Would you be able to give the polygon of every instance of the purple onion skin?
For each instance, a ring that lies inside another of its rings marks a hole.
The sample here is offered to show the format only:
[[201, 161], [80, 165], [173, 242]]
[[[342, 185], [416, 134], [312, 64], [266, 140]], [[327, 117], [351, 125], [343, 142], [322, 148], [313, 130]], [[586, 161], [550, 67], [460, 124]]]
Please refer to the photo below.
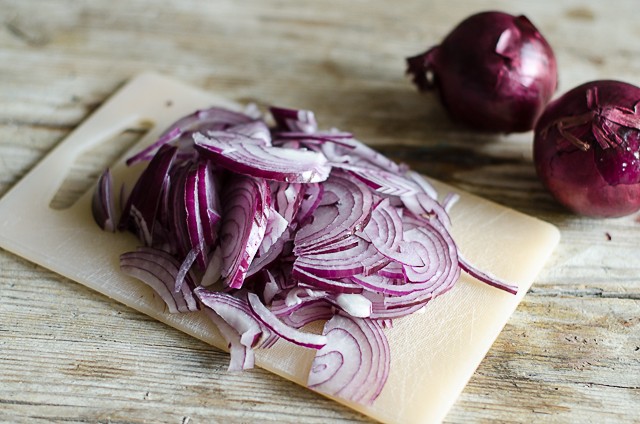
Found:
[[433, 47], [423, 54], [408, 58], [408, 73], [413, 74], [413, 81], [421, 91], [437, 89], [443, 104], [453, 118], [475, 129], [492, 132], [523, 132], [531, 130], [557, 88], [557, 63], [551, 47], [532, 23], [524, 16], [514, 16], [500, 12], [483, 12], [465, 19], [437, 46]]
[[577, 87], [550, 103], [536, 125], [534, 141], [534, 160], [538, 176], [557, 201], [576, 214], [600, 218], [625, 216], [640, 210], [640, 103], [640, 88], [623, 82], [603, 80], [590, 82]]

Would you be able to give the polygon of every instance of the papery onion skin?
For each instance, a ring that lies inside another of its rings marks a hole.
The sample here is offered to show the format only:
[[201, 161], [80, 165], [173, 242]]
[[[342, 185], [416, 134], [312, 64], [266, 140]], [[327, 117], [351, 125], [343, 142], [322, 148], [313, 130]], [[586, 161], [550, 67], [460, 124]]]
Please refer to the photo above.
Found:
[[439, 93], [443, 104], [453, 118], [474, 128], [494, 132], [522, 132], [531, 130], [557, 87], [557, 64], [552, 48], [531, 22], [524, 16], [514, 16], [500, 12], [483, 12], [471, 16], [460, 23], [440, 44], [419, 55], [408, 58], [408, 73], [413, 74], [413, 80], [421, 91], [436, 89]]
[[640, 210], [640, 88], [620, 81], [602, 80], [585, 83], [576, 87], [550, 103], [536, 125], [533, 151], [536, 171], [541, 181], [558, 202], [576, 214], [600, 218], [625, 216]]

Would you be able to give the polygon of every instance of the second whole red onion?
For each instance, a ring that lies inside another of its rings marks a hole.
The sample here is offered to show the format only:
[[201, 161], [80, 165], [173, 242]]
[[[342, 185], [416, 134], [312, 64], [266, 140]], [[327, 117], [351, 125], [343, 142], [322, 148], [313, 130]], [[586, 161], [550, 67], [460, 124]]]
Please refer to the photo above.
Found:
[[640, 87], [619, 81], [601, 80], [586, 83], [576, 87], [550, 103], [536, 125], [534, 143], [534, 161], [538, 175], [545, 186], [558, 201], [574, 213], [594, 217], [621, 217], [640, 210]]

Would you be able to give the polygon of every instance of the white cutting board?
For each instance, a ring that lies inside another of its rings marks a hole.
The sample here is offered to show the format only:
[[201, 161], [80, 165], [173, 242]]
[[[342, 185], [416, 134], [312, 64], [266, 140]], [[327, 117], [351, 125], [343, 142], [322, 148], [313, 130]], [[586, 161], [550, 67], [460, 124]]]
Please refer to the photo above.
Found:
[[[451, 212], [453, 234], [465, 256], [480, 267], [519, 285], [519, 294], [514, 296], [482, 284], [464, 275], [452, 290], [429, 304], [424, 312], [396, 321], [394, 328], [386, 331], [391, 347], [391, 367], [388, 381], [380, 396], [372, 406], [356, 405], [337, 400], [380, 421], [401, 424], [440, 422], [459, 395], [559, 241], [559, 231], [552, 225], [434, 181], [442, 194], [457, 191], [462, 196]], [[136, 248], [137, 241], [128, 234], [102, 232], [93, 220], [90, 207], [92, 188], [69, 209], [53, 210], [49, 204], [76, 158], [83, 153], [137, 123], [151, 121], [155, 126], [131, 151], [151, 142], [173, 121], [200, 108], [216, 105], [238, 108], [236, 104], [167, 78], [152, 74], [142, 74], [128, 83], [63, 141], [0, 200], [0, 246], [226, 351], [226, 343], [202, 313], [173, 315], [163, 312], [163, 302], [145, 285], [120, 273], [118, 263], [120, 253]], [[304, 386], [314, 352], [279, 340], [272, 349], [257, 352], [258, 365]], [[112, 169], [117, 187], [121, 181], [133, 181], [135, 169], [128, 171], [120, 160]]]

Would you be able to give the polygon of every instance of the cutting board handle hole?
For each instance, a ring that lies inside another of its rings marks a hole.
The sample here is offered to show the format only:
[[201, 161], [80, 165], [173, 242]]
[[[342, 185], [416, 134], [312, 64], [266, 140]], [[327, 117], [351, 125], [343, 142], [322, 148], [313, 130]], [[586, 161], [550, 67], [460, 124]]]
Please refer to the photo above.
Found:
[[129, 126], [114, 136], [105, 140], [79, 155], [68, 170], [65, 178], [50, 202], [49, 207], [55, 210], [64, 210], [73, 206], [96, 182], [105, 169], [109, 167], [146, 136], [153, 127], [153, 123], [147, 120], [142, 120]]

